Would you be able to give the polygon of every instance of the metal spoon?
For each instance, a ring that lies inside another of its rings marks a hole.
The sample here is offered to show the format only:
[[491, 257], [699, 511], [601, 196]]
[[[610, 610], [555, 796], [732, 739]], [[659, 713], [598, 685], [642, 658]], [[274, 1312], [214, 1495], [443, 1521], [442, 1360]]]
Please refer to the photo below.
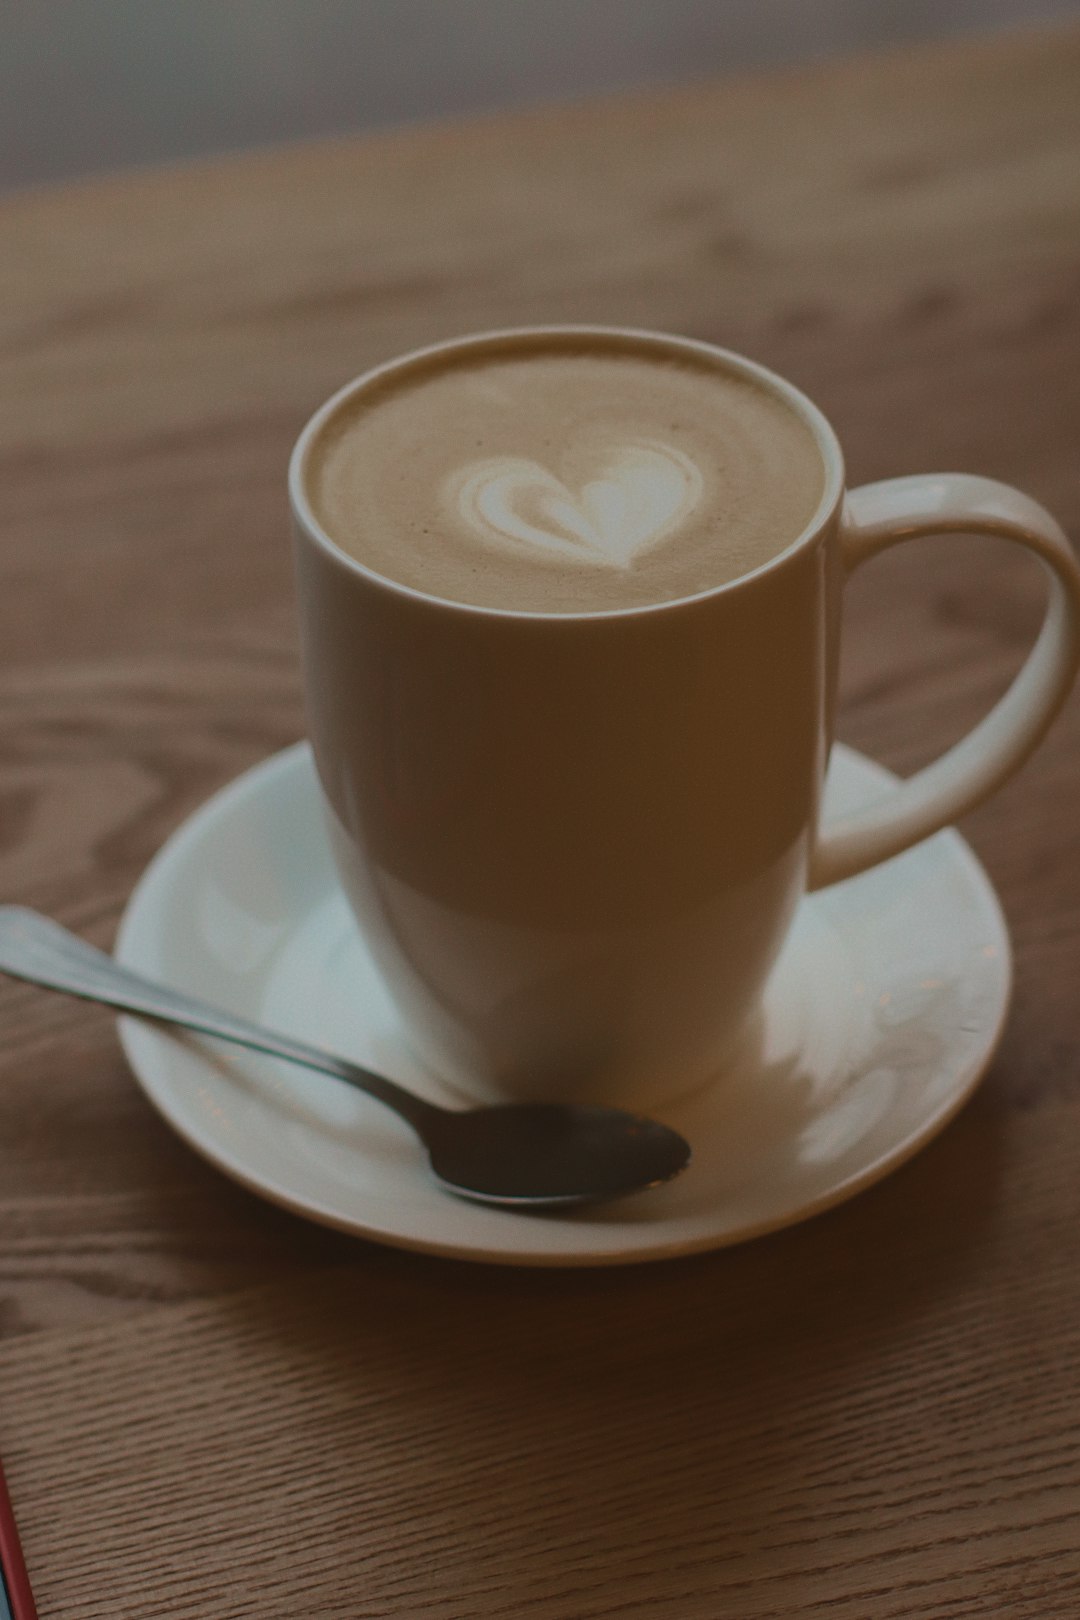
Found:
[[302, 1042], [266, 1029], [138, 975], [41, 914], [22, 907], [0, 906], [0, 969], [13, 976], [153, 1019], [173, 1023], [326, 1073], [374, 1097], [406, 1119], [426, 1146], [436, 1180], [447, 1190], [466, 1198], [523, 1211], [539, 1211], [607, 1200], [656, 1185], [677, 1175], [689, 1163], [690, 1147], [678, 1133], [660, 1123], [614, 1108], [573, 1104], [506, 1104], [455, 1111], [434, 1105], [387, 1078]]

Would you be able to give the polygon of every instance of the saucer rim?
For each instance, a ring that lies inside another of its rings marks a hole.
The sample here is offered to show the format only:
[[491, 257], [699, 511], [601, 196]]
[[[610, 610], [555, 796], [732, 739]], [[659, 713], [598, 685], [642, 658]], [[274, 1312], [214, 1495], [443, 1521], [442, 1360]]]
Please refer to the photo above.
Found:
[[[251, 1172], [228, 1148], [191, 1127], [183, 1113], [173, 1108], [167, 1080], [154, 1074], [161, 1061], [161, 1042], [175, 1039], [166, 1031], [126, 1014], [116, 1018], [119, 1040], [140, 1090], [169, 1127], [206, 1161], [248, 1191], [286, 1211], [333, 1230], [399, 1250], [466, 1262], [546, 1269], [596, 1268], [684, 1258], [753, 1241], [829, 1212], [903, 1166], [944, 1131], [972, 1096], [994, 1059], [1010, 1012], [1014, 983], [1013, 953], [1006, 919], [994, 885], [980, 860], [957, 829], [951, 826], [934, 835], [973, 880], [994, 930], [1001, 984], [993, 1021], [969, 1070], [961, 1073], [936, 1111], [922, 1119], [909, 1135], [813, 1200], [788, 1211], [720, 1233], [713, 1228], [663, 1239], [657, 1229], [685, 1217], [662, 1215], [656, 1225], [636, 1227], [618, 1242], [622, 1226], [585, 1226], [598, 1239], [606, 1230], [614, 1240], [611, 1245], [564, 1249], [440, 1239], [436, 1234], [419, 1236], [352, 1217]], [[309, 742], [302, 740], [259, 761], [215, 791], [175, 828], [147, 865], [128, 898], [116, 936], [116, 960], [137, 971], [147, 971], [146, 936], [174, 870], [182, 866], [207, 829], [248, 800], [258, 798], [267, 780], [305, 767], [317, 778]], [[888, 788], [899, 780], [894, 773], [852, 747], [836, 742], [833, 751]], [[524, 1216], [470, 1204], [479, 1216], [520, 1229]], [[527, 1217], [528, 1223], [574, 1223], [572, 1213]], [[642, 1242], [638, 1231], [655, 1234]]]

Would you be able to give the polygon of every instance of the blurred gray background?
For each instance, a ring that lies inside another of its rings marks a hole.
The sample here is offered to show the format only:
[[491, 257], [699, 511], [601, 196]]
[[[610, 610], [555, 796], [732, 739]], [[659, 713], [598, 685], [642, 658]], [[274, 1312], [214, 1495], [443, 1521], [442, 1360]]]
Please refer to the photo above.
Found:
[[230, 149], [718, 73], [957, 33], [1036, 24], [1080, 13], [1080, 0], [64, 0], [0, 0], [0, 186], [22, 185]]

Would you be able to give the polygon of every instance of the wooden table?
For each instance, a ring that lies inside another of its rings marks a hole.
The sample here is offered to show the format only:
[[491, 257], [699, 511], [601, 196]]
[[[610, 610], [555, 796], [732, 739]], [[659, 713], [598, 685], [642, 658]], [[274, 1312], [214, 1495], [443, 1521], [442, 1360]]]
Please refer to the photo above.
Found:
[[[1080, 707], [1075, 699], [1029, 768], [964, 828], [998, 884], [1016, 941], [1016, 1000], [1001, 1054], [972, 1104], [916, 1161], [846, 1207], [765, 1241], [679, 1263], [594, 1273], [521, 1273], [397, 1254], [303, 1224], [229, 1184], [173, 1138], [133, 1085], [106, 1013], [5, 981], [0, 987], [0, 1437], [44, 1617], [214, 1615], [659, 1620], [783, 1616], [1067, 1619], [1080, 1612]], [[927, 468], [966, 469], [1018, 482], [1080, 531], [1080, 31], [1034, 34], [214, 162], [6, 199], [1, 209], [0, 897], [41, 907], [106, 946], [136, 876], [167, 834], [213, 790], [302, 731], [282, 473], [291, 442], [310, 409], [348, 375], [419, 342], [480, 327], [568, 319], [644, 324], [718, 341], [765, 360], [811, 391], [841, 431], [854, 481]], [[960, 539], [898, 552], [865, 572], [851, 592], [842, 735], [904, 772], [974, 721], [1018, 665], [1039, 616], [1042, 583], [1021, 557]]]

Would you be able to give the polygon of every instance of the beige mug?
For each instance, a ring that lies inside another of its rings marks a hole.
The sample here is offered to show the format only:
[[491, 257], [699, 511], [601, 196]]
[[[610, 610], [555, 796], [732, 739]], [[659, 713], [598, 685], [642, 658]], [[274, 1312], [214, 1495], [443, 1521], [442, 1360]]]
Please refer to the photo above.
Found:
[[[989, 479], [947, 473], [904, 477], [845, 491], [841, 448], [825, 416], [791, 384], [749, 360], [687, 339], [644, 333], [621, 333], [662, 356], [703, 355], [777, 394], [808, 426], [823, 458], [824, 494], [805, 532], [761, 567], [693, 597], [636, 608], [576, 614], [507, 611], [440, 599], [380, 576], [338, 549], [316, 520], [305, 486], [310, 447], [345, 400], [436, 353], [475, 352], [513, 337], [603, 336], [601, 328], [557, 328], [475, 336], [409, 355], [351, 381], [312, 417], [289, 464], [309, 727], [336, 864], [353, 910], [420, 1055], [473, 1099], [543, 1097], [653, 1104], [710, 1076], [753, 1013], [802, 895], [886, 861], [955, 820], [998, 787], [1036, 746], [1066, 696], [1080, 661], [1080, 570], [1055, 519], [1026, 495]], [[1048, 574], [1049, 606], [1036, 646], [1006, 695], [976, 728], [942, 757], [848, 820], [820, 823], [822, 789], [831, 743], [844, 581], [857, 566], [897, 541], [958, 531], [1004, 537], [1032, 551]]]

